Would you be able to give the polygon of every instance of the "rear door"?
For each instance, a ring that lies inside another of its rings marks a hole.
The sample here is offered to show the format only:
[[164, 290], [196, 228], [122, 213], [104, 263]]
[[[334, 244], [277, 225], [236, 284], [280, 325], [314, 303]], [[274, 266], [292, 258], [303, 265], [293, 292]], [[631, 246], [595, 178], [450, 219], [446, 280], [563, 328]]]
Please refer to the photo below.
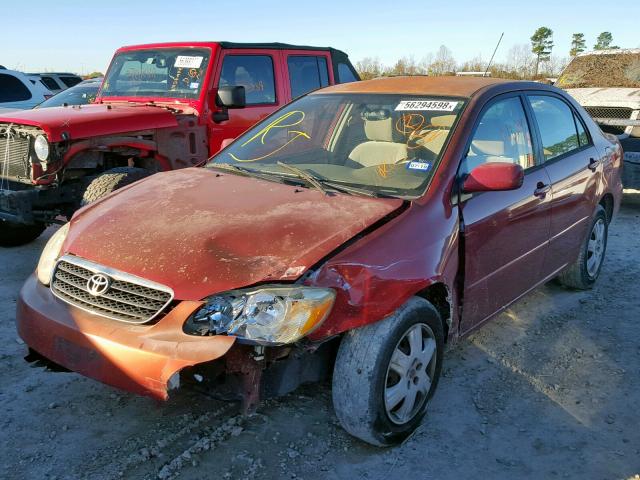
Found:
[[543, 151], [545, 167], [550, 177], [552, 189], [550, 249], [544, 267], [545, 273], [549, 275], [561, 269], [576, 258], [585, 236], [597, 202], [597, 187], [602, 170], [599, 166], [602, 160], [577, 112], [561, 97], [547, 92], [528, 94], [528, 98]]
[[311, 91], [333, 84], [333, 73], [330, 68], [331, 64], [331, 58], [329, 52], [317, 51], [287, 50], [283, 52], [286, 58], [286, 67], [288, 74], [288, 78], [289, 94], [291, 99], [297, 98]]
[[478, 325], [535, 286], [542, 278], [542, 267], [547, 253], [550, 227], [550, 181], [533, 140], [531, 122], [525, 110], [524, 97], [518, 94], [498, 97], [485, 108], [472, 136], [467, 154], [460, 166], [461, 181], [475, 166], [489, 162], [504, 162], [521, 164], [525, 173], [523, 185], [518, 190], [476, 193], [469, 195], [462, 194], [460, 208], [463, 220], [464, 276], [464, 298], [461, 328], [463, 333]]
[[223, 140], [237, 137], [250, 127], [290, 101], [283, 65], [281, 52], [277, 50], [251, 49], [223, 49], [219, 56], [214, 78], [214, 85], [216, 89], [220, 86], [245, 86], [246, 100], [246, 108], [229, 110], [229, 119], [218, 123], [210, 122], [210, 153], [214, 154], [219, 150]]

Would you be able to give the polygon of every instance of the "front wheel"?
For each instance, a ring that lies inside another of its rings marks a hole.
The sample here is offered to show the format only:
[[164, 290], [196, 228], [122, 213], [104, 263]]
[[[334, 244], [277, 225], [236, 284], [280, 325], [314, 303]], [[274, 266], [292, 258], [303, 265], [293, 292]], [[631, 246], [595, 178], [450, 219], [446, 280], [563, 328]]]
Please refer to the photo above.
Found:
[[91, 179], [84, 191], [81, 201], [81, 207], [94, 202], [118, 189], [135, 182], [150, 175], [152, 173], [145, 169], [130, 167], [118, 167], [109, 170]]
[[425, 413], [428, 402], [435, 391], [440, 376], [444, 345], [443, 326], [437, 310], [426, 300], [414, 297], [392, 315], [381, 321], [346, 333], [342, 340], [338, 351], [333, 377], [333, 401], [335, 412], [343, 427], [352, 435], [376, 446], [389, 446], [399, 443], [409, 436], [419, 425]]
[[559, 282], [563, 285], [572, 288], [582, 290], [591, 289], [595, 283], [599, 275], [604, 259], [606, 250], [608, 235], [608, 221], [606, 213], [603, 207], [599, 205], [597, 209], [586, 238], [583, 243], [577, 260], [563, 271], [558, 277]]
[[39, 237], [47, 226], [43, 223], [29, 224], [20, 224], [4, 220], [0, 220], [0, 247], [13, 247], [23, 245], [29, 243]]

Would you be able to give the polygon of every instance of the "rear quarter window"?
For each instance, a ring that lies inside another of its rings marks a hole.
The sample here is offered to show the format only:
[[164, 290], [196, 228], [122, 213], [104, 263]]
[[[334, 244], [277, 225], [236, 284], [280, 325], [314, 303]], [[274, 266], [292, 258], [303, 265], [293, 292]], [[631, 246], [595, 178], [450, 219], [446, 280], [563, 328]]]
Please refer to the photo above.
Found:
[[59, 90], [60, 88], [56, 81], [51, 77], [45, 76], [41, 76], [41, 82], [47, 89], [52, 90]]
[[82, 81], [82, 79], [77, 77], [69, 76], [61, 76], [60, 78], [63, 83], [68, 87], [72, 87], [76, 85]]
[[0, 73], [0, 102], [13, 102], [29, 100], [32, 96], [30, 90], [17, 78], [11, 75]]
[[348, 83], [357, 81], [357, 79], [351, 68], [346, 63], [338, 63], [338, 71], [339, 83]]

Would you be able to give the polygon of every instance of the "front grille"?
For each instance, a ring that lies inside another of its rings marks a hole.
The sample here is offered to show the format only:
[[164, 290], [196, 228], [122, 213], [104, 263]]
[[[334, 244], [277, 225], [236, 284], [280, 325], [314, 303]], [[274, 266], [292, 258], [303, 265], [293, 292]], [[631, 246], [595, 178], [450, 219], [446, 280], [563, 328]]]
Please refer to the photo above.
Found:
[[[590, 107], [584, 107], [587, 112], [594, 118], [619, 119], [630, 119], [633, 112], [633, 108], [621, 107], [605, 107], [597, 106], [593, 107], [589, 106]], [[626, 128], [625, 126], [615, 126], [601, 125], [602, 131], [619, 135], [624, 133]]]
[[16, 135], [10, 138], [5, 135], [0, 134], [0, 177], [23, 178], [21, 179], [29, 178], [29, 153], [30, 139], [27, 137]]
[[[165, 286], [136, 277], [125, 273], [110, 269], [77, 257], [67, 255], [61, 258], [56, 265], [51, 282], [51, 290], [54, 295], [68, 303], [93, 313], [124, 322], [140, 324], [149, 322], [163, 312], [173, 299], [173, 292]], [[96, 295], [89, 292], [89, 280], [96, 274], [103, 274], [110, 282], [108, 288], [103, 293]]]

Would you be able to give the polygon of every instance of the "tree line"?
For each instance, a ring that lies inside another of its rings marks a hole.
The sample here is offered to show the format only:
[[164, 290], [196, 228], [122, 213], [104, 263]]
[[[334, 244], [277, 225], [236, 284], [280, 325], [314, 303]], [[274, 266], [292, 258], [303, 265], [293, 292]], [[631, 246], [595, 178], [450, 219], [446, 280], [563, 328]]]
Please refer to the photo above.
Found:
[[[509, 49], [506, 56], [506, 61], [489, 64], [480, 55], [459, 64], [447, 46], [441, 45], [435, 53], [431, 52], [417, 61], [414, 56], [403, 56], [392, 65], [384, 65], [376, 57], [365, 57], [354, 65], [363, 80], [383, 76], [410, 75], [452, 75], [458, 72], [488, 72], [495, 77], [518, 79], [537, 79], [557, 76], [567, 64], [570, 58], [554, 56], [552, 52], [554, 45], [552, 29], [543, 26], [537, 29], [530, 38], [530, 44], [516, 44]], [[573, 33], [570, 46], [570, 57], [575, 56], [587, 50], [585, 35], [581, 33]], [[620, 47], [612, 45], [613, 37], [610, 32], [606, 31], [599, 34], [593, 47], [594, 50], [615, 49]]]

